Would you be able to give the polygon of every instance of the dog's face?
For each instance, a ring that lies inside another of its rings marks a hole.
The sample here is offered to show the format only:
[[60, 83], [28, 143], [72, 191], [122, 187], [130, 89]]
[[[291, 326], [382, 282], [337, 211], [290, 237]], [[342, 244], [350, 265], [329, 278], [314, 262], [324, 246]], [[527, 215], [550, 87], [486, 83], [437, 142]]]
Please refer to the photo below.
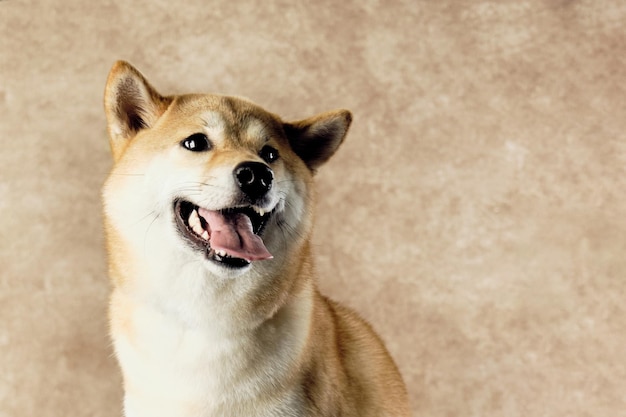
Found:
[[279, 269], [287, 257], [300, 248], [309, 235], [311, 224], [311, 177], [316, 168], [330, 158], [345, 137], [351, 118], [348, 111], [335, 111], [290, 124], [247, 100], [217, 95], [189, 95], [174, 97], [161, 97], [134, 68], [120, 61], [111, 71], [105, 94], [105, 104], [115, 165], [104, 187], [105, 218], [111, 247], [124, 246], [124, 252], [145, 260], [144, 266], [126, 265], [125, 268], [181, 269], [200, 268], [217, 277], [228, 279], [252, 272], [258, 275], [265, 275]]

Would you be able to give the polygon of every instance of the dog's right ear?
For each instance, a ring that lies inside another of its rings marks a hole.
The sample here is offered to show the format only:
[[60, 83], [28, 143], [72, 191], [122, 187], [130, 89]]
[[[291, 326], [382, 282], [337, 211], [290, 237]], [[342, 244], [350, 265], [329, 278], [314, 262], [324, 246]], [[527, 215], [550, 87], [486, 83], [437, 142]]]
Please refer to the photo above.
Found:
[[147, 81], [139, 71], [125, 61], [118, 61], [113, 66], [108, 77], [105, 90], [104, 105], [107, 119], [111, 150], [115, 161], [119, 159], [131, 139], [142, 130], [152, 127], [157, 120], [163, 113], [171, 102], [171, 98], [161, 96]]
[[305, 163], [313, 173], [333, 155], [344, 140], [352, 120], [352, 116], [350, 112], [346, 110], [336, 110], [317, 115], [313, 117], [295, 122], [283, 124], [284, 128], [291, 146], [294, 151]]

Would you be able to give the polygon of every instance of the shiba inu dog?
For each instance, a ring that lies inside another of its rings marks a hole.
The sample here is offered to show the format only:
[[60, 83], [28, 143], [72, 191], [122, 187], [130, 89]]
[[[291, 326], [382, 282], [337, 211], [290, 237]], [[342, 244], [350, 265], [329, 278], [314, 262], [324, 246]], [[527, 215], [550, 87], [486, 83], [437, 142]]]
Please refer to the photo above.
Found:
[[340, 147], [351, 122], [351, 114], [343, 109], [290, 123], [244, 99], [218, 95], [161, 96], [136, 69], [124, 62], [114, 64], [105, 87], [105, 106], [114, 166], [103, 188], [104, 217], [112, 292], [110, 303], [110, 328], [115, 351], [122, 370], [125, 390], [124, 408], [126, 417], [381, 416], [409, 416], [407, 394], [397, 368], [372, 328], [352, 311], [322, 296], [317, 288], [310, 241], [313, 219], [313, 174]]

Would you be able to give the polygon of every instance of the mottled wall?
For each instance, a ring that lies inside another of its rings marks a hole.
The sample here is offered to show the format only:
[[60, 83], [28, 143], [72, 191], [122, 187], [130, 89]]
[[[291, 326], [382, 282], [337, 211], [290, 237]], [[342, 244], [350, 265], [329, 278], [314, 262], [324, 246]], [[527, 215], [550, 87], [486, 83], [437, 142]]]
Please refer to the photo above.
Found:
[[114, 60], [124, 58], [140, 68], [163, 93], [206, 91], [243, 95], [288, 118], [300, 118], [339, 106], [354, 111], [354, 125], [342, 150], [318, 175], [320, 193], [315, 245], [323, 290], [361, 311], [383, 335], [407, 382], [416, 416], [626, 416], [626, 90], [626, 7], [621, 1], [319, 1], [315, 2], [191, 1], [174, 6], [172, 1], [0, 0], [0, 417], [118, 416], [120, 408], [120, 379], [106, 333], [107, 285], [98, 191], [111, 164], [101, 100], [106, 75]]

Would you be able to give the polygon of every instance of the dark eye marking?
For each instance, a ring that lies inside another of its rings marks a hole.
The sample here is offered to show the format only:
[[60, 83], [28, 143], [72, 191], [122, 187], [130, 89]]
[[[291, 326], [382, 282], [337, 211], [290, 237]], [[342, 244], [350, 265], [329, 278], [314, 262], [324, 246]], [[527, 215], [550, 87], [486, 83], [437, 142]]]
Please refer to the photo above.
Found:
[[195, 133], [180, 142], [180, 145], [190, 151], [195, 152], [201, 152], [209, 150], [213, 147], [207, 136], [203, 133]]
[[267, 163], [272, 163], [276, 161], [279, 157], [279, 153], [277, 149], [276, 149], [271, 146], [267, 145], [263, 147], [259, 153], [259, 156]]

